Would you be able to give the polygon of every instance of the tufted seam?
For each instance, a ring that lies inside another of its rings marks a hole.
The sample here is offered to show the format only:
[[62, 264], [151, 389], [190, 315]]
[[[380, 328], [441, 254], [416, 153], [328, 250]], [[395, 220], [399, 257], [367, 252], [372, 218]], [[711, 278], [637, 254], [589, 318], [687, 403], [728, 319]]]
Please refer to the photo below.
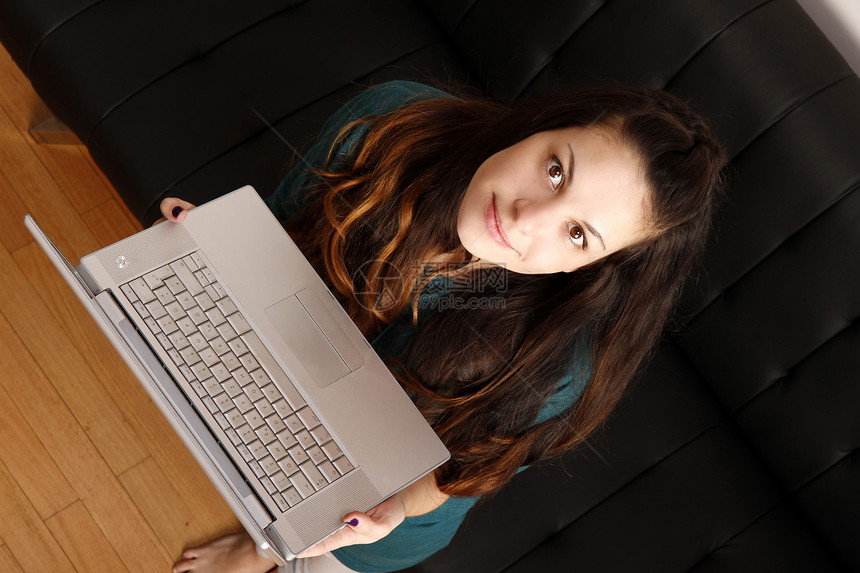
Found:
[[75, 18], [86, 12], [104, 0], [96, 0], [84, 8], [69, 16], [45, 32], [34, 47], [27, 59], [25, 74], [29, 77], [33, 60], [46, 39], [57, 30]]
[[800, 485], [792, 492], [795, 496], [803, 490], [811, 485], [816, 481], [821, 478], [837, 466], [849, 460], [855, 456], [858, 448], [855, 448], [847, 452], [842, 456], [837, 459], [831, 464], [824, 468], [818, 473], [807, 480], [807, 481]]
[[765, 0], [765, 1], [741, 14], [728, 22], [719, 30], [715, 32], [713, 36], [705, 42], [693, 53], [690, 56], [666, 82], [666, 87], [670, 86], [680, 73], [684, 71], [689, 64], [701, 53], [709, 46], [740, 21], [746, 18], [751, 14], [774, 2], [776, 0]]
[[455, 37], [464, 21], [468, 18], [469, 14], [475, 9], [480, 0], [474, 0], [471, 4], [454, 27], [451, 32], [450, 37]]
[[819, 351], [843, 333], [852, 328], [858, 322], [858, 317], [855, 317], [849, 321], [840, 329], [834, 332], [820, 343], [820, 344], [808, 352], [787, 369], [782, 375], [773, 379], [757, 393], [752, 396], [730, 413], [733, 418], [741, 414], [741, 411], [747, 407], [772, 388], [786, 383], [791, 377], [793, 372]]
[[571, 41], [578, 31], [590, 21], [606, 4], [608, 0], [604, 0], [578, 27], [571, 31], [563, 41], [552, 51], [541, 65], [537, 66], [533, 74], [522, 86], [516, 94], [512, 94], [512, 101], [516, 101], [520, 97], [522, 93], [529, 89], [529, 88], [546, 67], [554, 60], [556, 54], [566, 46]]
[[[733, 535], [726, 539], [721, 543], [713, 547], [696, 563], [688, 568], [688, 572], [692, 572], [698, 567], [705, 562], [706, 559], [735, 540], [768, 516], [781, 506], [786, 503], [784, 499], [782, 499], [765, 511], [755, 519], [750, 522], [747, 526], [739, 530]], [[798, 513], [806, 517], [805, 513], [798, 510]]]
[[[708, 309], [715, 302], [752, 272], [802, 230], [857, 189], [860, 184], [860, 178], [850, 184], [832, 203], [801, 226], [793, 231], [750, 267], [732, 281], [713, 293], [709, 300], [697, 311], [685, 317], [686, 324], [692, 323], [697, 317]], [[756, 141], [771, 130], [785, 118], [805, 104], [826, 91], [854, 77], [853, 73], [834, 81], [799, 101], [777, 117], [768, 127], [759, 133], [741, 150], [736, 154], [735, 158]]]
[[207, 50], [198, 52], [195, 56], [184, 61], [155, 77], [110, 106], [93, 124], [83, 139], [85, 145], [89, 145], [89, 140], [92, 134], [110, 114], [130, 100], [151, 86], [156, 84], [163, 79], [171, 75], [182, 68], [192, 63], [203, 59], [208, 55], [233, 39], [244, 34], [265, 22], [271, 19], [296, 8], [296, 4], [290, 6], [269, 14], [262, 19], [257, 21], [230, 35], [223, 38], [208, 48]]

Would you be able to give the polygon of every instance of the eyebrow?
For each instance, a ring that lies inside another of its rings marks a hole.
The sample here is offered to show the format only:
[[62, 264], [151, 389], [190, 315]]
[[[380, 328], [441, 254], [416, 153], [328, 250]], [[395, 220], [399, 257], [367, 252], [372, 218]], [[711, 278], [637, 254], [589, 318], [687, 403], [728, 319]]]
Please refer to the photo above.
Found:
[[[572, 184], [574, 173], [575, 158], [572, 147], [568, 141], [569, 156], [568, 161], [568, 176], [565, 187], [569, 188]], [[587, 222], [582, 221], [581, 224], [585, 227], [588, 232], [599, 240], [605, 252], [606, 249], [605, 242], [600, 233], [592, 226]]]
[[591, 234], [597, 238], [600, 242], [605, 252], [606, 249], [605, 243], [600, 233], [595, 229], [588, 223], [583, 221], [582, 224], [589, 232]]

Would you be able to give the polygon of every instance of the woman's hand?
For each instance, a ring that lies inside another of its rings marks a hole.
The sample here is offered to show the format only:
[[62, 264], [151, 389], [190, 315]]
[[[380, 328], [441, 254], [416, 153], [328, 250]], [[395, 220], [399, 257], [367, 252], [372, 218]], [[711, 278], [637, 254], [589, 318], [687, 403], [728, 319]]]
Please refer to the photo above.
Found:
[[384, 501], [366, 513], [354, 512], [344, 517], [345, 527], [302, 553], [299, 557], [310, 557], [322, 554], [344, 546], [373, 543], [385, 537], [407, 517], [423, 515], [439, 507], [448, 499], [448, 495], [440, 492], [436, 484], [435, 475], [431, 472], [390, 498]]
[[158, 224], [165, 221], [180, 222], [184, 220], [187, 215], [187, 212], [196, 207], [192, 204], [177, 198], [164, 198], [160, 205], [160, 210], [163, 215], [164, 216], [153, 224]]
[[300, 558], [317, 556], [348, 545], [367, 544], [380, 540], [392, 531], [406, 518], [406, 508], [402, 494], [396, 494], [365, 513], [354, 512], [347, 515], [344, 519], [346, 526], [310, 548], [298, 556]]

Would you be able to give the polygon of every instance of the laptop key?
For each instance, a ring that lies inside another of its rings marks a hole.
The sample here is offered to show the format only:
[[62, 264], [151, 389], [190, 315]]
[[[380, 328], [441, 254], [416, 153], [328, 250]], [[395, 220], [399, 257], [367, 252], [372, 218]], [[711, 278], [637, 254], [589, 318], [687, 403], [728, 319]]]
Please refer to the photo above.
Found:
[[270, 456], [268, 456], [259, 461], [261, 466], [267, 475], [271, 476], [279, 472], [279, 467], [276, 461]]
[[265, 473], [259, 463], [256, 460], [252, 459], [248, 461], [249, 468], [250, 466], [254, 474], [259, 478], [265, 477]]
[[333, 441], [323, 444], [321, 448], [326, 454], [330, 460], [334, 460], [338, 458], [343, 455], [343, 453], [337, 444]]
[[138, 298], [130, 284], [123, 284], [120, 288], [123, 293], [129, 301], [133, 302], [139, 302]]
[[264, 477], [260, 478], [261, 483], [262, 483], [269, 494], [274, 494], [277, 490], [273, 483], [269, 478], [264, 476]]
[[[263, 417], [267, 418], [275, 413], [274, 407], [266, 400], [262, 399], [254, 403], [257, 409]], [[262, 398], [262, 392], [261, 395]]]
[[255, 429], [258, 437], [263, 443], [267, 445], [271, 443], [276, 440], [276, 436], [267, 425], [263, 425]]
[[304, 449], [299, 445], [293, 447], [288, 450], [290, 455], [296, 463], [300, 465], [304, 463], [309, 460], [309, 457]]
[[300, 468], [313, 486], [317, 491], [328, 484], [328, 481], [314, 464], [310, 461], [299, 466]]
[[258, 440], [256, 440], [248, 444], [248, 448], [253, 455], [255, 459], [260, 460], [264, 458], [268, 455], [268, 452], [264, 445]]
[[226, 417], [230, 423], [233, 428], [238, 428], [245, 424], [245, 420], [242, 414], [237, 408], [233, 408], [225, 414]]
[[288, 478], [295, 489], [303, 499], [305, 499], [316, 491], [309, 481], [302, 472], [297, 472]]
[[299, 503], [302, 499], [301, 497], [295, 489], [296, 488], [288, 488], [283, 494], [284, 499], [289, 503], [291, 507]]
[[154, 299], [144, 304], [145, 306], [154, 319], [158, 319], [168, 313], [165, 307], [158, 300]]
[[353, 466], [345, 456], [343, 456], [333, 461], [334, 466], [338, 469], [342, 476], [355, 468]]
[[277, 434], [287, 429], [286, 425], [282, 419], [276, 414], [266, 417], [266, 421], [270, 428]]
[[298, 440], [300, 445], [306, 450], [310, 448], [315, 445], [315, 442], [310, 434], [306, 429], [296, 434], [296, 439]]
[[324, 462], [328, 461], [326, 456], [323, 452], [317, 445], [308, 449], [307, 452], [314, 464], [319, 465]]
[[245, 413], [245, 418], [249, 425], [256, 430], [262, 426], [266, 426], [264, 420], [260, 414], [254, 408]]
[[179, 260], [170, 264], [170, 266], [176, 274], [176, 276], [193, 296], [200, 294], [204, 289], [188, 267], [184, 260]]
[[239, 312], [226, 316], [228, 321], [238, 334], [243, 334], [251, 330], [250, 326], [243, 316]]
[[148, 273], [142, 277], [149, 287], [153, 289], [163, 284], [163, 280], [173, 274], [173, 273], [169, 266], [165, 265], [154, 270]]
[[324, 426], [320, 425], [310, 431], [311, 434], [319, 445], [325, 444], [332, 439], [329, 433]]
[[287, 456], [287, 449], [283, 446], [279, 440], [275, 440], [267, 445], [267, 449], [268, 447], [270, 453], [277, 462]]
[[279, 491], [284, 491], [291, 487], [291, 484], [287, 476], [279, 471], [271, 476], [272, 481], [275, 485]]
[[298, 465], [294, 463], [291, 457], [286, 457], [278, 460], [278, 464], [282, 471], [288, 476], [294, 473], [298, 470]]
[[[251, 426], [245, 423], [237, 428], [237, 432], [240, 437], [245, 444], [249, 444], [256, 440], [256, 434]], [[244, 417], [243, 420], [244, 423]]]
[[334, 481], [340, 477], [340, 473], [334, 466], [330, 461], [326, 461], [321, 464], [318, 467], [320, 471], [326, 478], [330, 483]]
[[169, 335], [178, 330], [180, 330], [172, 318], [168, 315], [165, 315], [157, 319], [156, 323], [157, 322], [164, 333]]
[[314, 413], [308, 407], [304, 407], [297, 412], [297, 415], [302, 422], [306, 428], [311, 429], [319, 425], [320, 423], [318, 419]]
[[153, 289], [153, 292], [162, 304], [168, 304], [174, 301], [176, 299], [166, 286], [161, 285], [160, 287]]
[[168, 303], [162, 307], [164, 311], [171, 316], [174, 320], [178, 320], [186, 316], [185, 310], [177, 301], [173, 301]]
[[141, 301], [145, 304], [153, 300], [155, 300], [156, 296], [141, 277], [130, 282], [129, 284], [134, 292]]
[[281, 493], [277, 493], [272, 496], [281, 512], [286, 512], [290, 508], [289, 504], [282, 495]]
[[303, 430], [303, 426], [297, 416], [291, 415], [284, 419], [284, 421], [288, 429], [295, 434], [300, 431]]
[[279, 440], [284, 447], [288, 449], [295, 447], [297, 445], [297, 441], [293, 435], [293, 434], [288, 431], [283, 431], [276, 434]]

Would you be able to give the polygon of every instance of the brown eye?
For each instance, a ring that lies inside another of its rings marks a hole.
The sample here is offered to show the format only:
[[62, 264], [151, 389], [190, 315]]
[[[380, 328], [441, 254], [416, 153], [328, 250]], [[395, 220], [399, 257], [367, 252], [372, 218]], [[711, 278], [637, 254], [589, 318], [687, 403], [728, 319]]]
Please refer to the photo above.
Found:
[[548, 164], [547, 171], [551, 184], [554, 189], [558, 189], [564, 179], [564, 170], [556, 156], [553, 156]]
[[582, 248], [586, 248], [586, 242], [585, 237], [584, 230], [579, 224], [567, 222], [568, 229], [569, 239], [571, 243]]

